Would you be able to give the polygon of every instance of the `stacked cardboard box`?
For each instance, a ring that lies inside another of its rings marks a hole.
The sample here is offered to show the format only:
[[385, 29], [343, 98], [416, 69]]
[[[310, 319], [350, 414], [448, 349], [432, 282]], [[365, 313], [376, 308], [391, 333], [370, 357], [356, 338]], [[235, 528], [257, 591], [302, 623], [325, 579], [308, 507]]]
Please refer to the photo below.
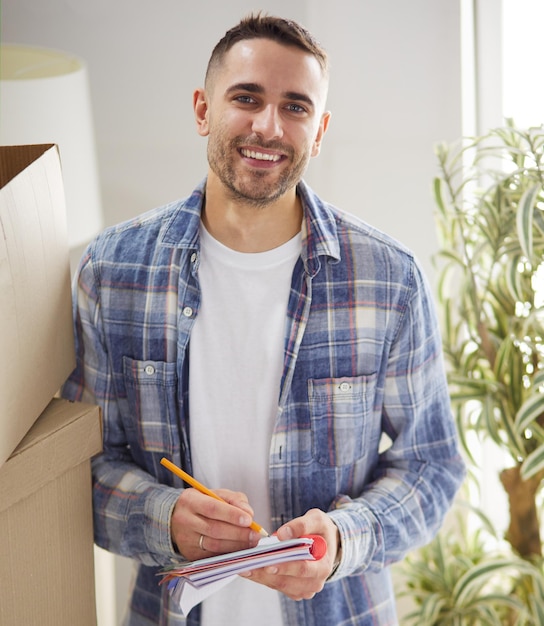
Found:
[[96, 626], [94, 577], [90, 458], [101, 450], [101, 427], [99, 410], [96, 406], [53, 399], [13, 453], [0, 469], [0, 610], [0, 624], [7, 626]]
[[90, 458], [101, 450], [101, 426], [99, 407], [65, 401], [54, 396], [75, 365], [71, 307], [69, 261], [63, 187], [58, 149], [53, 145], [0, 147], [0, 581], [0, 625], [92, 626], [96, 624], [93, 547]]

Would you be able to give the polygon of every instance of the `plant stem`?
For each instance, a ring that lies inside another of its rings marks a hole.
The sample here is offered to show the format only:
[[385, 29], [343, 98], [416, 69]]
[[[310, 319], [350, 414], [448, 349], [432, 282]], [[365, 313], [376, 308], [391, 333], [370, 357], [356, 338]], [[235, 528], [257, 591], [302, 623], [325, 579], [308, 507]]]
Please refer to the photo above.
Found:
[[517, 553], [524, 558], [531, 558], [535, 556], [542, 556], [542, 547], [538, 514], [536, 504], [536, 495], [544, 476], [543, 472], [525, 481], [521, 478], [519, 465], [503, 470], [500, 474], [500, 479], [508, 496], [510, 512], [510, 524], [505, 537]]

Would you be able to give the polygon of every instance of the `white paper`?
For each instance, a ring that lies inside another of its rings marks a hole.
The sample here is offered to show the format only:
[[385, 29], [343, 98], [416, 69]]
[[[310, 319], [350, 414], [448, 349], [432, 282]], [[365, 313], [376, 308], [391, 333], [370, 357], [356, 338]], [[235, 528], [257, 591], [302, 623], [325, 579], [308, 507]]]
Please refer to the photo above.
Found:
[[226, 554], [211, 557], [191, 562], [186, 561], [170, 566], [161, 572], [173, 599], [179, 606], [185, 617], [192, 608], [213, 593], [228, 584], [239, 574], [259, 568], [297, 560], [314, 560], [311, 550], [315, 539], [304, 537], [280, 542], [276, 536], [261, 539], [256, 547]]

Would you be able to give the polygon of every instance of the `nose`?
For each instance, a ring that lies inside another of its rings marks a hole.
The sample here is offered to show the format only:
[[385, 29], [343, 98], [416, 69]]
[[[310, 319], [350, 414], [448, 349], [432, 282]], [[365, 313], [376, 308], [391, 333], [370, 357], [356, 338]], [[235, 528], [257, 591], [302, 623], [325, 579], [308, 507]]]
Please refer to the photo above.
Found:
[[283, 131], [281, 123], [281, 119], [279, 113], [274, 105], [269, 104], [254, 114], [252, 126], [253, 131], [264, 139], [267, 140], [278, 139], [282, 137]]

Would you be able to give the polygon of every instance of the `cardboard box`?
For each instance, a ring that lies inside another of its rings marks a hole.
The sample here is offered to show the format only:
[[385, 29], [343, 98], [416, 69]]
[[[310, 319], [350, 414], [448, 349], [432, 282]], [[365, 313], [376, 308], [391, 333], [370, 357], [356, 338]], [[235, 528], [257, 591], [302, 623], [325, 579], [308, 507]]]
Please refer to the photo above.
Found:
[[96, 626], [90, 458], [101, 450], [102, 440], [99, 407], [54, 398], [11, 456], [0, 469], [0, 621], [3, 626]]
[[64, 194], [58, 150], [54, 144], [29, 146], [0, 146], [0, 468], [75, 367], [74, 343], [72, 325], [70, 273]]

